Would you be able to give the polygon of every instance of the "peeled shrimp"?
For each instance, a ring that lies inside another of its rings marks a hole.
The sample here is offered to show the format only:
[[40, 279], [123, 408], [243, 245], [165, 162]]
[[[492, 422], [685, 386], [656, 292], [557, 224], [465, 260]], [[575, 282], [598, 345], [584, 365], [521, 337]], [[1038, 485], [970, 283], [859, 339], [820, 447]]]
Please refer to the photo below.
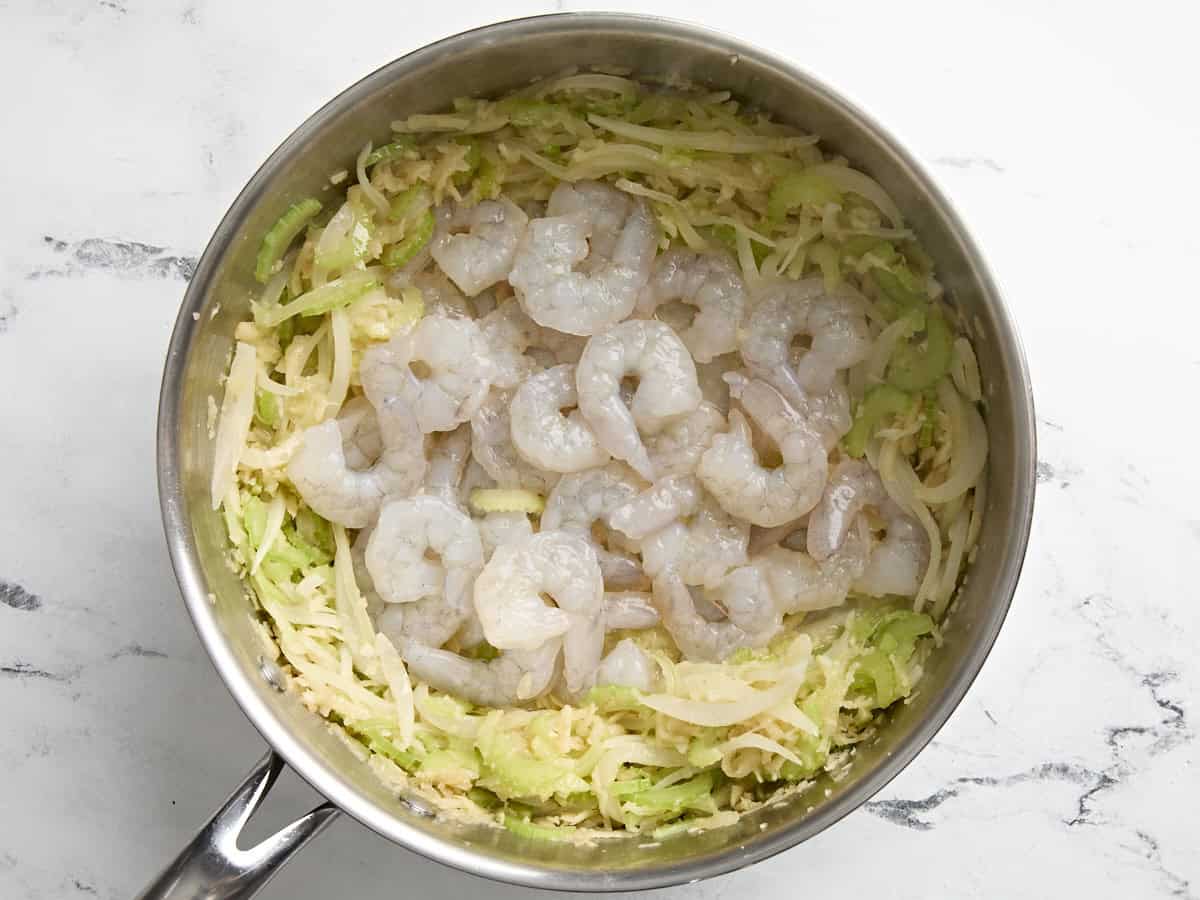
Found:
[[[579, 408], [602, 446], [615, 457], [626, 461], [647, 480], [654, 481], [655, 473], [638, 429], [650, 434], [660, 431], [673, 420], [693, 412], [701, 404], [701, 396], [691, 355], [675, 333], [661, 322], [631, 319], [589, 339], [580, 359], [576, 374]], [[635, 377], [639, 380], [629, 408], [621, 399], [621, 380], [627, 377]]]
[[553, 639], [530, 650], [510, 650], [489, 661], [470, 659], [448, 651], [429, 648], [415, 641], [402, 641], [399, 649], [411, 675], [437, 689], [479, 705], [495, 707], [508, 707], [540, 696], [548, 690], [555, 676], [557, 662], [562, 643], [561, 639]]
[[459, 487], [462, 480], [467, 461], [471, 454], [471, 428], [465, 424], [452, 431], [443, 433], [433, 440], [433, 446], [429, 454], [428, 475], [425, 481], [424, 493], [438, 497], [455, 506], [460, 506]]
[[490, 355], [493, 368], [492, 384], [501, 388], [514, 388], [534, 371], [535, 361], [524, 353], [540, 336], [541, 329], [523, 312], [515, 299], [509, 298], [479, 320], [479, 326]]
[[[664, 626], [685, 658], [696, 661], [721, 662], [735, 651], [744, 647], [760, 647], [769, 642], [774, 632], [768, 629], [759, 633], [748, 632], [731, 620], [709, 622], [697, 612], [693, 596], [676, 571], [669, 569], [654, 579], [654, 602], [660, 613]], [[771, 602], [771, 595], [761, 577], [753, 587], [758, 591], [754, 603]]]
[[507, 277], [512, 268], [518, 245], [526, 231], [528, 219], [524, 212], [510, 201], [502, 199], [498, 201], [483, 201], [471, 207], [460, 207], [451, 212], [439, 209], [438, 231], [430, 244], [431, 254], [440, 268], [469, 298]]
[[726, 376], [734, 396], [767, 436], [776, 444], [782, 457], [782, 465], [774, 469], [764, 468], [757, 459], [748, 422], [738, 410], [730, 413], [730, 432], [716, 436], [701, 460], [697, 473], [706, 488], [730, 514], [762, 527], [780, 525], [808, 512], [821, 498], [828, 472], [827, 455], [819, 435], [787, 402], [778, 391], [766, 383], [732, 373]]
[[574, 406], [577, 401], [575, 366], [560, 365], [531, 376], [516, 391], [509, 407], [512, 443], [520, 455], [539, 468], [556, 472], [575, 472], [605, 464], [609, 457], [580, 410], [573, 410], [565, 416], [560, 410]]
[[489, 559], [496, 548], [509, 544], [519, 543], [533, 534], [533, 528], [528, 515], [523, 512], [490, 512], [477, 522], [485, 556]]
[[362, 470], [370, 467], [378, 458], [382, 450], [382, 439], [375, 411], [365, 397], [358, 396], [350, 399], [343, 405], [337, 416], [337, 422], [341, 432], [346, 463], [352, 470]]
[[693, 412], [669, 423], [659, 433], [644, 437], [643, 442], [656, 475], [660, 478], [690, 475], [694, 473], [704, 452], [711, 444], [713, 437], [727, 427], [726, 418], [713, 403], [703, 401]]
[[323, 517], [337, 524], [352, 528], [362, 528], [374, 520], [385, 497], [409, 495], [421, 485], [426, 471], [424, 439], [411, 408], [402, 400], [397, 398], [385, 401], [378, 408], [377, 417], [383, 451], [369, 469], [355, 470], [349, 466], [344, 448], [342, 432], [337, 421], [332, 419], [307, 429], [301, 435], [300, 443], [287, 466], [287, 476], [306, 504]]
[[732, 518], [709, 497], [702, 497], [698, 511], [686, 520], [676, 522], [642, 540], [642, 564], [647, 576], [656, 577], [669, 568], [675, 569], [686, 585], [716, 586], [731, 569], [748, 563], [747, 548], [750, 526], [746, 523]]
[[447, 318], [473, 318], [472, 311], [469, 302], [455, 284], [439, 271], [433, 270], [426, 272], [422, 272], [412, 276], [408, 283], [420, 290], [424, 309], [425, 315], [439, 316]]
[[[390, 603], [412, 603], [426, 597], [442, 598], [448, 615], [465, 616], [471, 586], [483, 562], [483, 551], [477, 527], [473, 521], [455, 506], [438, 497], [423, 495], [403, 500], [393, 500], [384, 506], [366, 547], [365, 562], [373, 584], [383, 599]], [[436, 555], [436, 560], [428, 558], [428, 554]]]
[[[489, 643], [500, 650], [532, 650], [556, 638], [563, 637], [565, 682], [572, 693], [580, 690], [595, 671], [601, 658], [605, 628], [602, 574], [592, 547], [584, 538], [562, 531], [543, 531], [523, 541], [498, 547], [476, 580], [474, 596], [475, 607]], [[548, 596], [558, 606], [547, 606], [542, 595]]]
[[873, 596], [892, 594], [910, 596], [915, 595], [929, 556], [928, 538], [923, 528], [887, 495], [877, 473], [865, 463], [854, 459], [844, 459], [834, 468], [824, 495], [810, 516], [806, 540], [809, 555], [819, 561], [829, 559], [842, 547], [861, 513], [868, 507], [875, 509], [884, 521], [886, 532], [884, 539], [872, 548], [860, 574], [855, 574], [854, 589]]
[[422, 432], [448, 431], [467, 421], [483, 401], [489, 388], [492, 371], [485, 342], [474, 320], [427, 316], [419, 321], [412, 330], [396, 335], [388, 343], [372, 347], [363, 354], [359, 374], [366, 395], [376, 408], [385, 400], [398, 397], [410, 405]]
[[[544, 495], [558, 479], [557, 473], [547, 472], [524, 459], [517, 451], [513, 443], [511, 418], [512, 392], [493, 388], [470, 420], [473, 457], [498, 486], [508, 488], [524, 488]], [[571, 380], [568, 375], [565, 379], [569, 386]]]
[[604, 599], [606, 626], [607, 630], [638, 630], [652, 627], [659, 623], [660, 617], [652, 602], [650, 593], [625, 591], [623, 592], [605, 592]]
[[661, 304], [679, 300], [695, 307], [697, 311], [692, 323], [678, 333], [698, 363], [708, 363], [716, 357], [737, 350], [738, 330], [746, 310], [746, 295], [745, 286], [737, 270], [726, 256], [700, 253], [683, 249], [671, 249], [657, 258], [649, 282], [639, 295], [638, 314], [649, 318]]
[[596, 553], [605, 584], [614, 588], [639, 586], [645, 578], [636, 559], [613, 550], [602, 548], [590, 537], [593, 523], [600, 522], [607, 526], [614, 511], [637, 496], [644, 487], [635, 474], [622, 464], [613, 462], [605, 466], [563, 475], [548, 495], [540, 526], [546, 530], [565, 530], [582, 536], [591, 544]]
[[[865, 359], [871, 349], [871, 336], [859, 299], [848, 293], [826, 295], [822, 279], [813, 278], [798, 282], [778, 284], [760, 298], [749, 315], [741, 346], [742, 358], [752, 374], [774, 386], [795, 406], [800, 406], [802, 397], [826, 393], [832, 386], [837, 373]], [[801, 334], [811, 337], [811, 347], [794, 363], [792, 356], [792, 341]]]
[[844, 602], [851, 587], [862, 574], [866, 565], [869, 536], [862, 524], [852, 529], [840, 548], [829, 557], [819, 562], [815, 561], [806, 552], [792, 551], [780, 546], [771, 548], [756, 559], [767, 576], [780, 613], [785, 614], [823, 609], [837, 606]]
[[659, 679], [658, 665], [631, 639], [627, 638], [620, 641], [602, 661], [596, 673], [595, 683], [597, 686], [614, 685], [629, 687], [648, 693], [655, 690]]
[[809, 516], [807, 528], [807, 549], [810, 556], [818, 561], [828, 558], [841, 546], [855, 519], [864, 508], [880, 506], [886, 497], [883, 485], [875, 471], [865, 462], [850, 458], [841, 460], [832, 470], [822, 497]]
[[648, 280], [658, 241], [657, 225], [647, 204], [603, 184], [585, 182], [577, 184], [560, 184], [551, 195], [547, 218], [533, 219], [520, 243], [509, 278], [525, 311], [539, 324], [570, 334], [592, 335], [624, 319], [632, 312], [639, 293]]
[[608, 525], [634, 540], [640, 540], [663, 528], [682, 517], [690, 516], [698, 508], [703, 492], [694, 476], [670, 476], [660, 480], [612, 511], [608, 518]]

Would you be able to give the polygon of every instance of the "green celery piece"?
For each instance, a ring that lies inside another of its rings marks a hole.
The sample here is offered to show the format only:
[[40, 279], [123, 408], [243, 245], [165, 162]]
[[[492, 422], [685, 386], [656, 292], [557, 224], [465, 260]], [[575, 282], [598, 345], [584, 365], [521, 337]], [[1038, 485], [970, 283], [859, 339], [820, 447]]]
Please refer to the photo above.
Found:
[[924, 340], [920, 343], [906, 342], [897, 347], [888, 366], [887, 381], [904, 391], [919, 392], [931, 387], [946, 374], [952, 361], [954, 336], [943, 314], [935, 309], [926, 315]]
[[367, 155], [364, 165], [368, 168], [379, 163], [393, 160], [404, 156], [406, 152], [415, 148], [416, 144], [415, 139], [409, 136], [399, 136], [393, 141], [374, 149]]
[[485, 788], [477, 787], [473, 787], [467, 793], [467, 797], [477, 804], [480, 807], [486, 810], [492, 810], [498, 808], [502, 803], [495, 794]]
[[843, 441], [844, 448], [850, 456], [861, 458], [865, 452], [867, 443], [886, 417], [903, 414], [909, 411], [914, 400], [912, 396], [891, 384], [876, 385], [868, 390], [858, 408], [852, 428]]
[[662, 788], [637, 792], [629, 797], [629, 802], [641, 810], [672, 811], [681, 810], [703, 798], [710, 795], [715, 783], [713, 773], [706, 770], [688, 781]]
[[545, 101], [528, 98], [513, 97], [503, 100], [497, 104], [497, 111], [508, 118], [511, 124], [517, 127], [532, 127], [551, 123], [565, 112], [564, 108], [557, 104]]
[[268, 427], [274, 427], [279, 423], [280, 403], [278, 396], [267, 391], [260, 390], [256, 391], [255, 407], [255, 417], [264, 425]]
[[275, 584], [281, 584], [290, 581], [295, 568], [291, 563], [270, 553], [265, 557], [260, 565], [260, 571]]
[[830, 179], [817, 173], [801, 171], [781, 177], [772, 187], [768, 199], [768, 217], [774, 221], [782, 221], [790, 211], [803, 206], [815, 207], [819, 209], [830, 203], [841, 203], [842, 193]]
[[295, 319], [289, 319], [280, 324], [276, 329], [276, 336], [279, 342], [281, 352], [285, 351], [295, 336]]
[[882, 293], [898, 307], [901, 312], [924, 308], [928, 302], [928, 297], [920, 287], [919, 281], [907, 268], [898, 266], [894, 269], [874, 268], [870, 270], [870, 277]]
[[854, 679], [854, 687], [866, 694], [873, 696], [873, 705], [878, 708], [885, 708], [900, 697], [899, 681], [891, 657], [879, 648], [864, 655], [858, 659]]
[[295, 528], [298, 535], [309, 545], [328, 557], [327, 561], [331, 561], [335, 550], [335, 546], [330, 523], [322, 517], [306, 506], [301, 506], [295, 517]]
[[560, 842], [569, 840], [576, 830], [574, 826], [546, 826], [534, 825], [527, 819], [505, 812], [503, 822], [505, 828], [520, 836], [539, 841]]
[[428, 187], [422, 184], [417, 184], [408, 188], [393, 198], [390, 205], [389, 218], [393, 221], [414, 221], [432, 206], [432, 194]]
[[636, 778], [613, 782], [609, 789], [610, 793], [616, 797], [622, 797], [648, 790], [652, 785], [652, 780], [648, 777], [638, 777]]
[[461, 137], [456, 139], [457, 143], [464, 145], [468, 148], [465, 160], [469, 168], [465, 171], [461, 171], [454, 174], [452, 180], [456, 186], [462, 186], [466, 184], [473, 178], [479, 167], [482, 160], [482, 152], [480, 143], [477, 139], [468, 137]]
[[243, 513], [243, 522], [248, 536], [253, 547], [257, 549], [263, 538], [266, 528], [267, 511], [266, 506], [258, 497], [250, 496], [242, 503]]
[[321, 203], [314, 198], [308, 198], [291, 205], [265, 234], [257, 256], [255, 270], [255, 280], [265, 284], [274, 273], [275, 268], [283, 257], [291, 243], [322, 209]]
[[411, 233], [400, 241], [385, 248], [381, 258], [382, 264], [387, 267], [396, 268], [404, 266], [427, 244], [432, 237], [434, 229], [434, 217], [431, 210], [426, 210]]
[[690, 741], [686, 755], [689, 764], [701, 768], [715, 765], [721, 761], [722, 755], [716, 746], [716, 741], [711, 738], [698, 737]]
[[[736, 230], [732, 225], [720, 223], [706, 228], [711, 237], [727, 247], [736, 258], [737, 253]], [[772, 252], [768, 246], [751, 239], [750, 245], [756, 265], [761, 266], [763, 261]]]
[[501, 182], [505, 176], [505, 169], [502, 164], [498, 165], [494, 163], [488, 158], [484, 158], [480, 164], [476, 181], [476, 194], [481, 199], [498, 199], [501, 189]]
[[373, 275], [359, 271], [347, 274], [318, 288], [312, 290], [285, 304], [258, 311], [258, 323], [267, 327], [274, 327], [295, 316], [316, 316], [349, 304], [380, 284]]
[[825, 240], [822, 240], [811, 246], [808, 252], [810, 260], [816, 264], [821, 271], [826, 290], [832, 292], [837, 289], [842, 280], [840, 266], [840, 254], [836, 246]]

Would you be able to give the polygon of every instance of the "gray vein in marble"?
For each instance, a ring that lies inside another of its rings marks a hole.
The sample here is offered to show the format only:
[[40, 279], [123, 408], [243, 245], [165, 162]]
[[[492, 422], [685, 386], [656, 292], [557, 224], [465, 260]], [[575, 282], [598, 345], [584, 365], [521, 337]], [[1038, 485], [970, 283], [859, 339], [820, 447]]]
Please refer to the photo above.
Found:
[[71, 242], [45, 235], [43, 242], [58, 258], [55, 265], [32, 270], [26, 277], [30, 280], [58, 277], [74, 277], [95, 271], [103, 271], [128, 277], [145, 277], [190, 280], [197, 266], [197, 258], [172, 254], [164, 247], [133, 241], [92, 238]]
[[1089, 791], [1099, 779], [1099, 774], [1085, 767], [1062, 763], [1053, 762], [1043, 764], [1025, 771], [1006, 776], [969, 776], [956, 779], [949, 785], [924, 798], [913, 800], [902, 799], [873, 801], [864, 805], [867, 811], [896, 825], [920, 831], [933, 830], [934, 824], [920, 816], [936, 809], [948, 801], [959, 796], [969, 787], [1008, 787], [1029, 782], [1064, 781], [1079, 785], [1089, 785]]
[[1166, 868], [1163, 862], [1159, 842], [1149, 834], [1139, 829], [1134, 832], [1144, 848], [1142, 855], [1161, 876], [1166, 883], [1170, 892], [1170, 896], [1186, 898], [1193, 900], [1196, 896], [1190, 889], [1190, 882], [1176, 873]]
[[1046, 418], [1039, 418], [1038, 422], [1053, 430], [1060, 432], [1064, 431], [1063, 425]]
[[10, 677], [23, 680], [28, 679], [45, 680], [63, 683], [68, 683], [78, 674], [78, 670], [73, 670], [68, 673], [57, 673], [38, 668], [26, 663], [18, 662], [8, 665], [0, 665], [0, 676]]
[[1044, 460], [1039, 460], [1036, 465], [1036, 480], [1038, 484], [1052, 483], [1062, 489], [1068, 488], [1076, 476], [1081, 474], [1081, 470], [1076, 466], [1068, 464], [1055, 466]]
[[937, 165], [967, 170], [972, 169], [982, 169], [998, 174], [1005, 172], [1005, 168], [1000, 165], [993, 159], [988, 157], [966, 156], [944, 156], [935, 159], [933, 163]]
[[95, 886], [77, 879], [72, 879], [72, 886], [80, 893], [88, 895], [97, 896], [99, 892]]
[[124, 15], [128, 13], [128, 9], [123, 5], [112, 0], [100, 0], [100, 6], [114, 11], [119, 14]]
[[0, 603], [13, 609], [24, 611], [35, 611], [41, 608], [42, 604], [41, 598], [18, 584], [0, 579]]
[[135, 657], [159, 659], [165, 659], [169, 657], [166, 653], [134, 643], [121, 648], [108, 656], [109, 660], [114, 660], [130, 656]]

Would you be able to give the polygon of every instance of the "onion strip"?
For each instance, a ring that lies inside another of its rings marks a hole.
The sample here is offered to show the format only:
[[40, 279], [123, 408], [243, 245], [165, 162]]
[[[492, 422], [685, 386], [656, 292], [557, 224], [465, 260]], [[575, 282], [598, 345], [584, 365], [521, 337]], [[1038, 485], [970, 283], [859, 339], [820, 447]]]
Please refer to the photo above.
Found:
[[253, 416], [257, 363], [256, 350], [251, 344], [238, 341], [225, 387], [214, 447], [214, 458], [211, 492], [212, 509], [219, 509], [222, 500], [233, 485], [239, 460], [249, 434]]

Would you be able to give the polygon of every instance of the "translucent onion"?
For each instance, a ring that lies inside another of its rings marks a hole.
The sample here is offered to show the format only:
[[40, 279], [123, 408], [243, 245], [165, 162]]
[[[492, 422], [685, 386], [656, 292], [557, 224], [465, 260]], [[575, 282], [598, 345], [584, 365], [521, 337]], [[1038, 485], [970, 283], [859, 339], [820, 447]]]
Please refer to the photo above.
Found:
[[786, 152], [797, 147], [814, 145], [819, 139], [815, 136], [777, 137], [747, 136], [714, 131], [706, 132], [663, 129], [639, 125], [590, 113], [587, 121], [620, 137], [665, 147], [675, 147], [721, 153], [739, 154], [763, 152]]
[[412, 685], [403, 661], [389, 639], [381, 632], [375, 635], [375, 647], [384, 679], [390, 691], [395, 709], [397, 725], [394, 741], [401, 750], [405, 749], [412, 743], [414, 735], [415, 715]]
[[372, 143], [368, 141], [361, 150], [356, 161], [356, 168], [358, 183], [364, 195], [376, 208], [380, 214], [386, 216], [390, 210], [390, 204], [384, 196], [370, 181], [366, 171], [366, 160], [372, 149]]
[[368, 613], [365, 599], [359, 590], [354, 574], [349, 542], [343, 527], [333, 524], [332, 529], [335, 542], [335, 557], [334, 561], [336, 604], [343, 640], [349, 648], [358, 669], [369, 677], [377, 678], [379, 674], [379, 660], [374, 641], [375, 630]]
[[336, 309], [330, 312], [330, 331], [333, 361], [329, 390], [326, 398], [325, 419], [336, 415], [346, 398], [350, 382], [353, 359], [349, 319], [347, 311], [343, 309]]
[[211, 503], [214, 510], [219, 508], [222, 500], [233, 486], [239, 460], [249, 434], [253, 415], [257, 369], [257, 355], [253, 345], [238, 341], [225, 387], [215, 441], [213, 472], [211, 484]]
[[959, 572], [966, 552], [966, 540], [969, 532], [970, 510], [964, 505], [948, 529], [949, 544], [935, 602], [931, 614], [935, 620], [939, 620], [948, 606], [954, 594]]
[[959, 392], [971, 403], [979, 403], [982, 398], [982, 383], [976, 355], [970, 341], [963, 337], [957, 337], [953, 345], [953, 361], [950, 369], [950, 373]]
[[926, 532], [930, 549], [930, 557], [916, 597], [915, 607], [918, 611], [933, 598], [937, 588], [937, 578], [940, 571], [942, 549], [940, 529], [926, 505], [916, 498], [915, 491], [921, 482], [900, 450], [897, 441], [884, 441], [879, 450], [877, 469], [888, 495], [899, 505], [916, 518]]
[[282, 495], [277, 494], [270, 502], [267, 508], [266, 521], [263, 536], [254, 556], [250, 569], [251, 573], [257, 572], [263, 560], [271, 549], [275, 541], [279, 537], [286, 509]]
[[861, 172], [851, 169], [846, 166], [829, 163], [822, 163], [804, 170], [828, 178], [844, 191], [858, 195], [869, 201], [897, 228], [903, 228], [903, 217], [897, 205], [878, 182]]
[[986, 463], [988, 450], [987, 431], [982, 419], [973, 404], [965, 402], [949, 381], [943, 378], [937, 385], [938, 401], [950, 420], [952, 452], [945, 480], [936, 486], [917, 485], [912, 492], [915, 498], [928, 504], [945, 503], [976, 485]]
[[542, 97], [555, 93], [562, 92], [597, 90], [626, 95], [636, 94], [639, 89], [637, 82], [617, 76], [597, 73], [584, 73], [586, 74], [570, 75], [549, 81], [536, 92], [535, 96]]
[[742, 749], [753, 749], [779, 756], [799, 766], [803, 766], [802, 760], [793, 752], [776, 741], [759, 734], [753, 732], [735, 736], [719, 745], [717, 749], [726, 756], [722, 763], [722, 767], [726, 774], [735, 777], [726, 768], [732, 753]]
[[749, 691], [745, 700], [712, 703], [663, 694], [646, 695], [641, 702], [648, 707], [678, 720], [692, 724], [709, 727], [723, 727], [747, 720], [795, 696], [803, 681], [803, 675], [794, 675], [764, 691]]

